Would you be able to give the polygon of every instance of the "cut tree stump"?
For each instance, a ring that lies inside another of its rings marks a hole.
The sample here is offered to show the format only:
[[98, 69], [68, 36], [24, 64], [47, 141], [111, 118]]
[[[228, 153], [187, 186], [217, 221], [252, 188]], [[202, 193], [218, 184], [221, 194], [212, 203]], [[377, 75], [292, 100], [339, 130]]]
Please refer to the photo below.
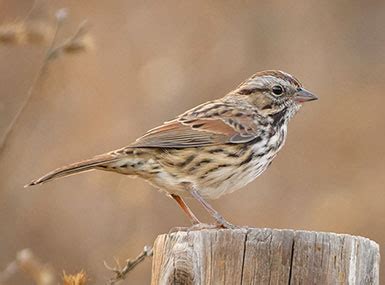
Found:
[[355, 284], [359, 285], [370, 284], [379, 284], [379, 248], [378, 244], [366, 238], [343, 234], [303, 231], [268, 229], [241, 228], [233, 230], [216, 230], [184, 231], [161, 235], [155, 240], [152, 270], [152, 285], [183, 284], [243, 284]]

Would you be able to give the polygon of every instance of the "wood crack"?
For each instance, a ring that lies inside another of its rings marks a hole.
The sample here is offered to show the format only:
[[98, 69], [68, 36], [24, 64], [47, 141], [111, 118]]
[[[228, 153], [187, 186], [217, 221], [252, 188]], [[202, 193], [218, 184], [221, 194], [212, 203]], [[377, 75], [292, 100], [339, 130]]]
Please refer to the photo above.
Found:
[[241, 266], [241, 276], [240, 285], [244, 284], [243, 283], [244, 275], [243, 277], [244, 273], [245, 260], [246, 256], [247, 242], [249, 230], [247, 230], [245, 234], [244, 244], [243, 253], [242, 261]]
[[294, 234], [293, 238], [291, 250], [290, 262], [289, 267], [289, 268], [288, 285], [289, 285], [293, 282], [291, 282], [293, 272], [294, 258], [295, 242], [295, 236]]

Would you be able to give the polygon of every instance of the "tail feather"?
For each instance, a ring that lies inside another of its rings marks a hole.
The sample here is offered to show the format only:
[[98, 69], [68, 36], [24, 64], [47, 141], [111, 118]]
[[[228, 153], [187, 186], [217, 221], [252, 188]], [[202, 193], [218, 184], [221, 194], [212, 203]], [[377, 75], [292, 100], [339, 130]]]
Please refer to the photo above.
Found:
[[33, 186], [40, 184], [59, 178], [64, 177], [83, 172], [95, 169], [98, 166], [110, 163], [119, 160], [120, 158], [111, 154], [106, 154], [104, 155], [96, 156], [96, 157], [61, 167], [52, 171], [41, 177], [24, 186], [25, 187]]

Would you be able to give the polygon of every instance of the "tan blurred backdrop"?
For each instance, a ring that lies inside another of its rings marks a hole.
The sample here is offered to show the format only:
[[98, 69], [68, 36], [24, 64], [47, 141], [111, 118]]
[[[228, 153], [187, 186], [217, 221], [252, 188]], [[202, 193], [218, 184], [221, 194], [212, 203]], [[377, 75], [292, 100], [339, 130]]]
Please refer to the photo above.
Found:
[[[220, 97], [256, 71], [267, 69], [280, 69], [293, 74], [321, 99], [306, 105], [290, 124], [286, 146], [266, 173], [242, 190], [212, 202], [215, 207], [233, 223], [258, 227], [288, 228], [338, 232], [365, 236], [385, 245], [385, 149], [385, 94], [385, 1], [152, 1], [100, 0], [74, 1], [49, 1], [45, 12], [51, 16], [58, 8], [67, 7], [70, 13], [58, 35], [59, 41], [68, 37], [82, 20], [88, 19], [95, 48], [78, 54], [60, 56], [49, 64], [48, 69], [36, 85], [31, 98], [15, 125], [5, 147], [0, 154], [0, 270], [13, 260], [20, 249], [28, 248], [58, 271], [74, 272], [85, 268], [93, 283], [101, 284], [111, 275], [103, 266], [104, 259], [113, 265], [113, 256], [123, 260], [137, 254], [145, 244], [151, 244], [157, 235], [175, 226], [189, 225], [187, 220], [174, 202], [141, 180], [104, 172], [93, 172], [56, 181], [28, 191], [22, 185], [56, 167], [126, 145], [150, 128], [204, 101]], [[43, 60], [46, 45], [0, 45], [0, 132], [2, 136], [27, 97], [27, 92]], [[0, 4], [0, 24], [26, 17], [33, 1], [2, 0]], [[146, 261], [128, 276], [126, 284], [149, 284], [151, 261]], [[33, 284], [24, 274], [17, 274], [9, 280], [9, 284]], [[210, 220], [200, 207], [192, 202], [192, 206], [204, 220]]]

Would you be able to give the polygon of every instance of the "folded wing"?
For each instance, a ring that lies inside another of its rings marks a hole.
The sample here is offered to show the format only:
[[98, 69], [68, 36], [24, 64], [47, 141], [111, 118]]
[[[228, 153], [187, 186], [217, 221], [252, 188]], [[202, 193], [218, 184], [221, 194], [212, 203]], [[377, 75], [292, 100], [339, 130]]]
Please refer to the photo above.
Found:
[[129, 147], [178, 148], [198, 147], [231, 143], [245, 143], [251, 141], [259, 136], [260, 132], [260, 128], [257, 124], [253, 117], [249, 114], [238, 113], [238, 116], [227, 115], [206, 117], [196, 117], [190, 113], [188, 117], [182, 116], [176, 119], [165, 123], [164, 124], [149, 131], [143, 136], [139, 138], [132, 144]]

